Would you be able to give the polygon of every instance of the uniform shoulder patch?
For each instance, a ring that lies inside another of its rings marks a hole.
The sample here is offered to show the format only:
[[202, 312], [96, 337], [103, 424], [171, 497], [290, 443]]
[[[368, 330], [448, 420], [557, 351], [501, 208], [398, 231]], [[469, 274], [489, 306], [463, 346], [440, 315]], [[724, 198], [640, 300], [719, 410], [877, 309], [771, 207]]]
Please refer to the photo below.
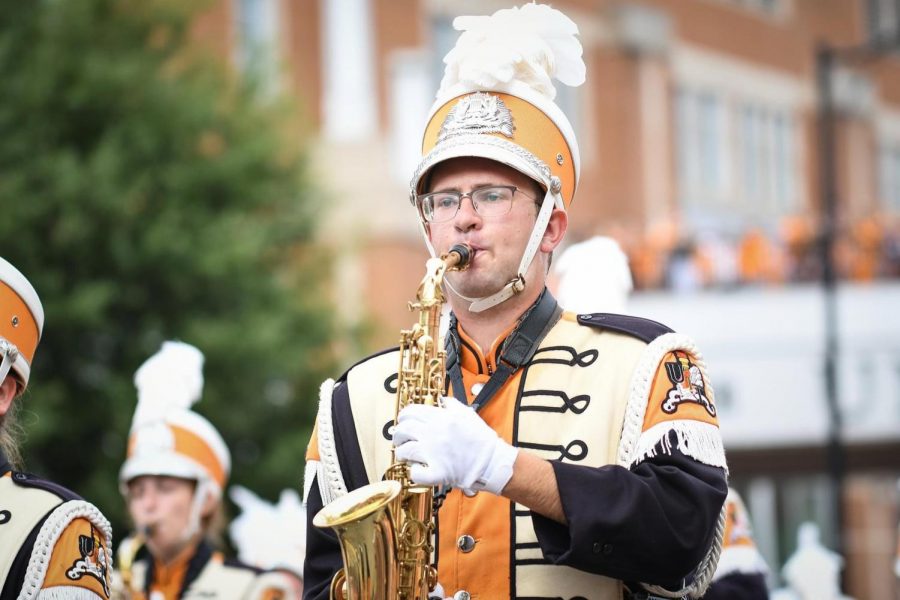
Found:
[[702, 463], [727, 469], [713, 392], [707, 376], [705, 363], [693, 340], [681, 334], [667, 333], [650, 342], [644, 351], [633, 374], [629, 398], [619, 451], [619, 464], [629, 467], [659, 453], [670, 453], [675, 446], [682, 453]]
[[577, 319], [579, 324], [601, 329], [606, 329], [638, 338], [646, 343], [650, 343], [657, 338], [667, 333], [673, 333], [672, 329], [661, 323], [640, 317], [608, 313], [577, 314]]
[[86, 597], [107, 600], [110, 595], [110, 582], [112, 567], [111, 528], [107, 520], [97, 508], [85, 501], [70, 501], [62, 504], [51, 513], [43, 524], [34, 544], [20, 598], [29, 600], [40, 597], [50, 590], [65, 597]]
[[717, 425], [717, 411], [713, 401], [712, 389], [708, 386], [701, 364], [690, 351], [677, 349], [665, 354], [655, 374], [650, 394], [650, 401], [645, 418], [643, 430], [646, 430], [661, 422], [679, 419], [695, 420]]

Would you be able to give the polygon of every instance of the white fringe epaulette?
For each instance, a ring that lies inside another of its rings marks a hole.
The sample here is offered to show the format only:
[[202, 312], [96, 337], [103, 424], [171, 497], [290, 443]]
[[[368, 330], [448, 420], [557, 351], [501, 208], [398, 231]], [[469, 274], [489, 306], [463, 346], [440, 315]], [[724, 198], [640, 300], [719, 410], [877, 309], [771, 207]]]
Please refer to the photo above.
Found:
[[50, 588], [40, 590], [36, 598], [38, 600], [97, 600], [102, 597], [91, 591], [85, 588], [73, 586], [54, 586]]
[[690, 354], [695, 365], [700, 368], [709, 397], [714, 398], [714, 393], [702, 355], [691, 338], [683, 334], [669, 333], [657, 338], [647, 346], [636, 368], [631, 382], [629, 399], [619, 448], [618, 465], [629, 468], [661, 452], [670, 453], [671, 449], [668, 433], [675, 432], [679, 451], [700, 462], [727, 470], [724, 449], [718, 427], [707, 423], [691, 420], [677, 420], [662, 422], [642, 432], [651, 389], [660, 363], [667, 353], [677, 350], [682, 350]]
[[318, 444], [320, 459], [317, 469], [317, 475], [323, 506], [348, 493], [337, 455], [334, 436], [332, 418], [332, 397], [335, 383], [333, 379], [326, 379], [320, 387], [320, 399], [317, 418]]
[[[103, 514], [91, 503], [81, 500], [73, 500], [62, 504], [51, 512], [42, 526], [35, 541], [18, 600], [30, 600], [50, 598], [67, 598], [96, 600], [98, 596], [88, 590], [74, 586], [55, 587], [47, 590], [41, 590], [49, 568], [54, 546], [68, 525], [77, 518], [86, 518], [102, 533], [106, 547], [105, 563], [108, 574], [112, 575], [112, 532], [110, 524]], [[80, 590], [77, 594], [72, 590]]]
[[[728, 473], [723, 444], [717, 427], [707, 423], [689, 420], [667, 421], [642, 431], [651, 390], [659, 364], [668, 352], [680, 349], [691, 354], [692, 362], [700, 368], [708, 394], [714, 400], [714, 392], [708, 377], [705, 362], [698, 348], [690, 337], [682, 334], [668, 333], [657, 338], [647, 346], [634, 372], [619, 449], [618, 464], [628, 469], [661, 452], [670, 453], [672, 449], [668, 434], [674, 431], [679, 451], [702, 463], [722, 468]], [[652, 584], [640, 583], [647, 591], [665, 598], [700, 598], [706, 591], [716, 571], [721, 552], [726, 523], [726, 508], [724, 504], [718, 518], [713, 543], [695, 571], [694, 579], [691, 584], [679, 590], [671, 590]]]

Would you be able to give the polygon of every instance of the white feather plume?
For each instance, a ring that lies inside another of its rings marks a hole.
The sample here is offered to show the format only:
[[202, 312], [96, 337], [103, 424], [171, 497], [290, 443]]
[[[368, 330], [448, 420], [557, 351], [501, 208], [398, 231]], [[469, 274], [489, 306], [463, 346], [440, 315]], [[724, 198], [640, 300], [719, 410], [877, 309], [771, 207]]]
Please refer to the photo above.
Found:
[[302, 503], [298, 493], [292, 489], [286, 489], [281, 492], [277, 506], [261, 498], [245, 487], [235, 485], [230, 488], [229, 495], [241, 510], [241, 514], [233, 520], [229, 528], [231, 538], [238, 550], [238, 558], [248, 564], [265, 569], [281, 568], [290, 570], [302, 576], [303, 565], [306, 543], [306, 508]]
[[135, 373], [134, 380], [138, 396], [138, 402], [133, 421], [132, 428], [164, 419], [169, 412], [175, 410], [187, 410], [201, 398], [204, 381], [202, 371], [204, 360], [203, 354], [195, 347], [182, 342], [166, 341], [158, 352], [145, 361]]
[[528, 4], [521, 7], [500, 10], [489, 16], [467, 16], [455, 18], [453, 27], [462, 32], [454, 48], [444, 58], [446, 69], [437, 97], [441, 97], [450, 88], [460, 84], [482, 89], [492, 89], [500, 85], [519, 80], [552, 100], [556, 95], [553, 79], [570, 86], [580, 86], [585, 80], [585, 65], [582, 58], [582, 45], [576, 37], [578, 30], [577, 25], [563, 13], [546, 5]]

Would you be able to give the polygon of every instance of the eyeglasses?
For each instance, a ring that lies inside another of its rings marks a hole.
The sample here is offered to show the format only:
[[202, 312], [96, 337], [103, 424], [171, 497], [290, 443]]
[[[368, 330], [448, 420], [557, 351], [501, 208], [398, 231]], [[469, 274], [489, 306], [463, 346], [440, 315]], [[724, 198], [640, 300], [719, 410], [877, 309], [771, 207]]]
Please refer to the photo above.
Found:
[[472, 202], [474, 210], [482, 217], [493, 217], [505, 215], [510, 212], [514, 194], [520, 190], [515, 186], [498, 186], [494, 185], [477, 188], [466, 193], [454, 191], [442, 191], [419, 195], [417, 199], [423, 216], [426, 221], [432, 223], [439, 223], [452, 220], [457, 214], [463, 198], [469, 197]]

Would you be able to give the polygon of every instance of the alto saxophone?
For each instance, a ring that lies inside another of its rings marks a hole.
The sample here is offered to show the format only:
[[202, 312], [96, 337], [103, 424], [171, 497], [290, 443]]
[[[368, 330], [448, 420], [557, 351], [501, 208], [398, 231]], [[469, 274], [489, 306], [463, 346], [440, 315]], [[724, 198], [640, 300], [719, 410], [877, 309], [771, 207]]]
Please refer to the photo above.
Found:
[[[383, 480], [357, 489], [323, 507], [312, 520], [316, 527], [332, 527], [337, 534], [344, 566], [333, 578], [329, 595], [333, 600], [425, 600], [437, 584], [437, 572], [432, 563], [434, 522], [433, 487], [417, 485], [410, 480], [410, 470], [406, 462], [397, 462], [392, 446], [391, 461]], [[445, 381], [445, 353], [440, 331], [440, 316], [445, 299], [441, 285], [446, 271], [467, 269], [472, 251], [466, 244], [452, 246], [448, 253], [426, 262], [426, 273], [418, 287], [416, 301], [409, 303], [409, 310], [418, 312], [418, 320], [411, 329], [401, 331], [395, 417], [408, 404], [440, 405]]]

